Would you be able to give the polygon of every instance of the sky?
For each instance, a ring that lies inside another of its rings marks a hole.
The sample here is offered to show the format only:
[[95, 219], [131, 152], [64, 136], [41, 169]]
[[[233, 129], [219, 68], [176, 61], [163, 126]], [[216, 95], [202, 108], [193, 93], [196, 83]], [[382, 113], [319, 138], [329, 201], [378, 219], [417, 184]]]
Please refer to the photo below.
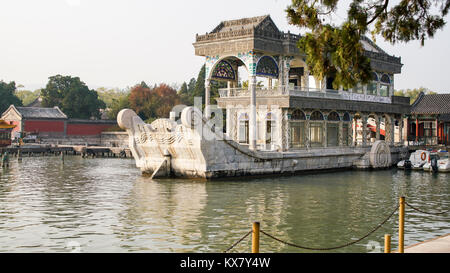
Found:
[[[150, 84], [166, 83], [179, 85], [183, 82], [196, 77], [204, 61], [203, 57], [195, 56], [193, 44], [196, 33], [201, 34], [212, 31], [221, 21], [269, 14], [277, 26], [281, 31], [304, 34], [304, 30], [288, 24], [285, 11], [291, 0], [229, 0], [225, 1], [209, 0], [159, 0], [0, 0], [0, 79], [7, 82], [14, 81], [31, 90], [44, 87], [48, 81], [48, 77], [59, 74], [77, 76], [91, 88], [105, 87], [110, 88], [125, 88], [144, 81]], [[377, 44], [391, 55], [400, 56], [404, 65], [401, 74], [395, 76], [395, 89], [409, 89], [424, 87], [439, 93], [450, 93], [449, 84], [443, 80], [450, 76], [448, 66], [450, 62], [450, 26], [446, 26], [443, 30], [437, 32], [434, 39], [426, 41], [425, 46], [421, 47], [418, 41], [402, 44], [392, 45], [383, 41], [381, 37], [377, 38]], [[345, 17], [345, 9], [340, 9], [337, 19]]]

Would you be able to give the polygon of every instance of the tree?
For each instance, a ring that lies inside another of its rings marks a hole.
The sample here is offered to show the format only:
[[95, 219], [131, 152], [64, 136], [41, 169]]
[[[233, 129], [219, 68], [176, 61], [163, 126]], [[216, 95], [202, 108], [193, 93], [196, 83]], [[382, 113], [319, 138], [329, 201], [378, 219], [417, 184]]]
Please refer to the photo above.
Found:
[[180, 103], [180, 98], [177, 93], [175, 89], [171, 87], [166, 84], [161, 84], [151, 89], [142, 87], [141, 85], [137, 85], [132, 89], [128, 98], [129, 100], [129, 106], [144, 120], [150, 122], [157, 118], [168, 117], [170, 112], [174, 106]]
[[117, 119], [117, 114], [123, 109], [129, 108], [131, 107], [130, 105], [129, 98], [130, 94], [129, 93], [125, 93], [120, 96], [121, 97], [115, 98], [113, 98], [110, 106], [109, 107], [109, 111], [107, 112], [108, 118], [113, 120]]
[[184, 82], [181, 87], [179, 91], [178, 92], [179, 98], [180, 96], [181, 103], [188, 105], [191, 104], [191, 99], [188, 88], [188, 85]]
[[10, 105], [21, 106], [23, 105], [20, 99], [16, 96], [15, 92], [16, 90], [16, 86], [14, 81], [7, 83], [0, 81], [0, 116], [4, 111], [8, 110], [7, 109]]
[[193, 93], [196, 85], [196, 80], [195, 78], [191, 78], [191, 79], [188, 84], [187, 86], [188, 88], [188, 93], [191, 94]]
[[388, 0], [352, 0], [348, 7], [347, 17], [341, 25], [337, 26], [330, 23], [326, 23], [328, 18], [332, 22], [337, 11], [339, 0], [292, 0], [292, 4], [287, 7], [286, 11], [290, 23], [299, 27], [308, 29], [309, 33], [300, 38], [298, 46], [306, 55], [306, 61], [309, 69], [314, 76], [322, 80], [324, 76], [330, 76], [334, 78], [333, 87], [337, 88], [341, 86], [348, 89], [360, 82], [367, 83], [371, 80], [370, 65], [370, 60], [364, 56], [364, 50], [360, 42], [361, 36], [371, 33], [374, 38], [377, 33], [387, 41], [393, 44], [400, 42], [408, 42], [412, 40], [420, 40], [423, 46], [426, 39], [432, 38], [438, 29], [442, 29], [445, 24], [444, 18], [447, 14], [450, 7], [450, 0], [402, 0], [393, 3]]
[[57, 75], [55, 76], [49, 77], [49, 81], [46, 86], [41, 92], [42, 100], [42, 105], [45, 107], [52, 107], [57, 106], [70, 118], [78, 118], [89, 119], [93, 117], [96, 118], [100, 118], [101, 114], [99, 110], [105, 108], [105, 103], [98, 98], [98, 94], [95, 90], [91, 90], [77, 77]]
[[182, 95], [183, 94], [188, 94], [188, 88], [186, 82], [182, 82], [184, 83], [181, 85], [179, 92], [178, 90], [178, 94]]
[[[192, 100], [195, 97], [204, 97], [205, 91], [205, 81], [206, 67], [207, 66], [203, 65], [200, 70], [198, 74], [196, 82], [195, 87], [191, 96], [192, 96]], [[204, 103], [204, 98], [203, 101]]]
[[151, 110], [155, 107], [151, 106], [152, 101], [152, 97], [150, 88], [143, 87], [143, 86], [139, 84], [132, 88], [130, 93], [129, 98], [130, 107], [144, 120], [150, 117], [155, 115], [154, 111]]
[[410, 99], [410, 104], [414, 103], [420, 93], [422, 92], [427, 95], [434, 94], [438, 94], [426, 88], [422, 87], [419, 88], [403, 90], [395, 90], [394, 93], [395, 96], [402, 96], [409, 97]]
[[18, 90], [16, 91], [16, 95], [22, 102], [22, 104], [26, 106], [30, 104], [36, 100], [40, 95], [41, 89], [38, 89], [34, 91], [26, 90]]
[[175, 89], [163, 83], [157, 87], [152, 90], [153, 97], [156, 101], [155, 102], [156, 109], [154, 111], [156, 115], [152, 118], [163, 117], [169, 117], [170, 112], [174, 106], [180, 104], [180, 99]]

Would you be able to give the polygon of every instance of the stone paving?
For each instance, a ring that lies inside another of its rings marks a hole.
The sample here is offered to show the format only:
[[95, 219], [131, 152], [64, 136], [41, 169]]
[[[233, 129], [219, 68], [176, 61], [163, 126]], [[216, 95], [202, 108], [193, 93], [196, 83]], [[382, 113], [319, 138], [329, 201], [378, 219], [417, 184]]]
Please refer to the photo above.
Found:
[[429, 240], [413, 245], [406, 247], [404, 252], [407, 253], [450, 253], [450, 234], [449, 234]]

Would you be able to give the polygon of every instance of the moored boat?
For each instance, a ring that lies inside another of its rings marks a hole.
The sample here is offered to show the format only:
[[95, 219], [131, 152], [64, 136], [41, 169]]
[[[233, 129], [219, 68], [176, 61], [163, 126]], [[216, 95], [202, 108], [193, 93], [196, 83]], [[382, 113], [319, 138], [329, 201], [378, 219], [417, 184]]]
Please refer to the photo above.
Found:
[[397, 167], [401, 169], [405, 169], [422, 170], [424, 165], [428, 162], [430, 154], [430, 152], [425, 150], [418, 150], [413, 153], [410, 156], [409, 160], [401, 160], [397, 165]]
[[445, 153], [441, 154], [441, 158], [438, 162], [438, 171], [441, 172], [450, 172], [450, 162], [448, 156], [448, 152], [443, 152]]

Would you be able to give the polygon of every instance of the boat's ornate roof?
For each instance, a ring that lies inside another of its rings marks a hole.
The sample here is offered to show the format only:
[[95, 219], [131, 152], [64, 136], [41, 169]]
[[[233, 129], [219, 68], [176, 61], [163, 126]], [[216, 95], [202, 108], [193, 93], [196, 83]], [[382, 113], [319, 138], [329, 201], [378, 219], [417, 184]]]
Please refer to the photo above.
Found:
[[[196, 34], [196, 41], [194, 44], [196, 55], [203, 56], [212, 56], [234, 54], [251, 51], [260, 52], [266, 54], [292, 56], [303, 56], [296, 45], [301, 36], [280, 31], [269, 15], [254, 17], [223, 21], [209, 33], [201, 35]], [[372, 67], [375, 70], [390, 73], [400, 73], [402, 65], [400, 57], [392, 56], [387, 53], [367, 37], [363, 36], [361, 42], [365, 51], [365, 55], [371, 59]]]

